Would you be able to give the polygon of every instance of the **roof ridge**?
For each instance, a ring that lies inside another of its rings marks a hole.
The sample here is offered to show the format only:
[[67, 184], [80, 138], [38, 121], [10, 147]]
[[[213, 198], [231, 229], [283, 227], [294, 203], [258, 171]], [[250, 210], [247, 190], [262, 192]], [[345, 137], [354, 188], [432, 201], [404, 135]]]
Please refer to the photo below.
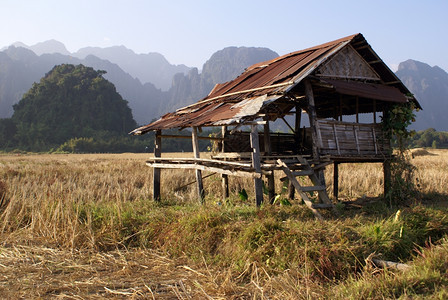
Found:
[[268, 66], [271, 64], [284, 59], [288, 58], [292, 56], [303, 54], [303, 53], [316, 50], [322, 48], [327, 47], [354, 39], [354, 38], [359, 36], [363, 37], [361, 33], [359, 33], [348, 36], [332, 41], [304, 49], [288, 53], [270, 60], [257, 63], [252, 65], [247, 68], [246, 67], [246, 71]]

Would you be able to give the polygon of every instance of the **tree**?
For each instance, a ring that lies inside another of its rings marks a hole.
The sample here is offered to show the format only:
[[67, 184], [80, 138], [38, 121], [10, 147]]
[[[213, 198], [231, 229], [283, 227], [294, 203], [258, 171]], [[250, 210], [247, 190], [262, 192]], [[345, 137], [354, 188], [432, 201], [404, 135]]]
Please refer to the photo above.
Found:
[[137, 127], [127, 102], [117, 92], [113, 84], [102, 77], [104, 71], [96, 71], [92, 68], [81, 65], [62, 64], [55, 67], [41, 79], [39, 83], [34, 83], [32, 87], [14, 107], [14, 112], [12, 119], [17, 128], [16, 138], [21, 146], [30, 150], [41, 151], [56, 147], [73, 138], [82, 137], [95, 137], [97, 133], [115, 135], [123, 135]]

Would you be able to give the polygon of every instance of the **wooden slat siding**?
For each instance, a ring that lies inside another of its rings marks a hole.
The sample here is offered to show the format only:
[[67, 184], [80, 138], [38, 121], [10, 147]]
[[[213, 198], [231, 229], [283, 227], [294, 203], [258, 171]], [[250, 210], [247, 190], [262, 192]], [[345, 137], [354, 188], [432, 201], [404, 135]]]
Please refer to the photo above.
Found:
[[322, 140], [322, 144], [319, 150], [321, 154], [338, 155], [382, 155], [387, 153], [390, 148], [389, 142], [385, 137], [383, 132], [379, 124], [363, 124], [351, 123], [329, 120], [320, 119], [317, 123]]
[[337, 150], [337, 151], [340, 156], [340, 149], [339, 144], [338, 137], [336, 129], [336, 125], [334, 123], [333, 125], [333, 131], [335, 139]]

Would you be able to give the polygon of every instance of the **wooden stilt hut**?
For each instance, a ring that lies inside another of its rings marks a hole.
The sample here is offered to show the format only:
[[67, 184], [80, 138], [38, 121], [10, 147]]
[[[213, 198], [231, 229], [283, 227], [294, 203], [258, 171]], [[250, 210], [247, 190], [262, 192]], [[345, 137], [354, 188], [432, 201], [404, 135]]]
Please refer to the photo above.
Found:
[[[204, 195], [201, 171], [210, 171], [222, 174], [224, 196], [228, 196], [228, 176], [243, 176], [253, 178], [256, 204], [263, 203], [262, 176], [266, 176], [270, 202], [274, 197], [274, 170], [281, 170], [294, 188], [318, 218], [321, 217], [316, 208], [333, 206], [327, 194], [323, 169], [330, 164], [334, 164], [334, 196], [338, 198], [338, 166], [342, 163], [378, 162], [384, 165], [385, 188], [390, 177], [391, 144], [379, 123], [380, 117], [387, 117], [387, 112], [394, 105], [400, 105], [412, 101], [419, 108], [418, 102], [404, 85], [378, 56], [360, 33], [253, 65], [248, 68], [238, 77], [228, 82], [216, 85], [207, 97], [195, 103], [164, 115], [156, 121], [131, 132], [136, 135], [152, 131], [156, 132], [154, 157], [146, 163], [154, 169], [154, 199], [160, 199], [160, 173], [163, 168], [187, 168], [196, 170], [198, 197], [203, 201]], [[161, 144], [164, 130], [174, 128], [192, 128], [193, 158], [161, 158]], [[222, 136], [217, 138], [221, 145], [221, 152], [210, 159], [201, 159], [198, 147], [198, 128], [211, 126], [222, 126]], [[283, 120], [290, 129], [290, 133], [271, 133], [270, 123], [279, 119]], [[321, 203], [311, 203], [309, 195], [312, 191], [318, 193]], [[312, 185], [303, 187], [297, 177], [308, 176]], [[295, 123], [290, 125], [286, 117], [293, 114]], [[303, 122], [302, 115], [309, 121]], [[241, 128], [251, 128], [247, 132]]]

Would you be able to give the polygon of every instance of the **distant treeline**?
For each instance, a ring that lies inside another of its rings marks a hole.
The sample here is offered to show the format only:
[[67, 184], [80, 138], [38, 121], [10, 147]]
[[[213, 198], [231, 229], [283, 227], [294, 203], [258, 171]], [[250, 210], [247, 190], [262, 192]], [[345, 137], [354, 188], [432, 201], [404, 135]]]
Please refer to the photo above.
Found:
[[448, 132], [442, 131], [437, 131], [433, 128], [429, 128], [429, 129], [418, 131], [412, 136], [409, 142], [409, 147], [412, 148], [430, 147], [433, 148], [441, 148], [445, 149], [448, 148]]

